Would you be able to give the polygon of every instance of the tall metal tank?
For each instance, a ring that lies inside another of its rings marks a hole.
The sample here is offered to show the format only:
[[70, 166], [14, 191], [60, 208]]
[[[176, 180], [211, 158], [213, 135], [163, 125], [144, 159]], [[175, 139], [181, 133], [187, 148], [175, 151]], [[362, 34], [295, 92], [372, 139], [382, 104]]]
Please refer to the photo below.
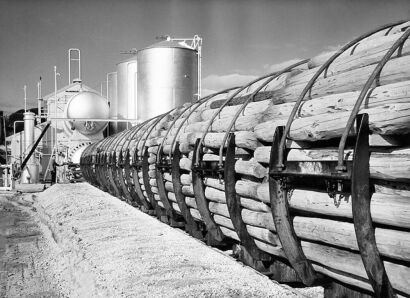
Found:
[[[136, 96], [137, 88], [137, 56], [135, 55], [128, 59], [117, 64], [117, 93], [118, 97], [117, 101], [118, 109], [118, 119], [136, 119], [137, 113], [137, 94]], [[127, 128], [128, 124], [124, 122], [119, 122], [117, 126], [118, 131], [121, 131]]]
[[187, 102], [192, 102], [198, 90], [198, 58], [197, 51], [184, 43], [175, 41], [171, 39], [159, 42], [137, 52], [138, 70], [137, 83], [138, 87], [137, 98], [137, 118], [142, 121], [170, 110]]
[[[117, 76], [117, 72], [109, 72], [111, 73], [107, 73], [106, 82], [107, 80], [107, 98], [109, 102], [109, 106], [110, 112], [109, 110], [110, 119], [118, 119], [118, 97]], [[113, 122], [109, 123], [109, 134], [112, 135], [117, 133], [118, 131], [118, 123], [116, 122]]]

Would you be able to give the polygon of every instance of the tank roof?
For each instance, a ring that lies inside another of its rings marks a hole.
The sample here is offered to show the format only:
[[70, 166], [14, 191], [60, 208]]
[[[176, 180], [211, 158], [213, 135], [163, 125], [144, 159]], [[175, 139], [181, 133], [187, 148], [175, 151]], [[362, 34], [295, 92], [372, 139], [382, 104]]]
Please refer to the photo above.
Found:
[[188, 45], [184, 43], [179, 41], [169, 40], [165, 40], [158, 42], [151, 45], [138, 51], [138, 52], [149, 49], [156, 48], [178, 48], [190, 50], [194, 51], [196, 50], [192, 48]]

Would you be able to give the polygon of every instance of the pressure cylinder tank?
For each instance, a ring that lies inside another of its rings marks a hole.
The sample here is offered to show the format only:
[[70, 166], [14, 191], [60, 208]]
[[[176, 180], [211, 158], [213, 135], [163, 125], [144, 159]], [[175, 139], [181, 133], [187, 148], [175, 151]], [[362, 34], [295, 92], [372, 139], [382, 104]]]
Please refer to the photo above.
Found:
[[[117, 64], [117, 115], [118, 119], [136, 119], [137, 113], [137, 77], [137, 56], [135, 55]], [[118, 122], [117, 127], [118, 131], [121, 131], [130, 127], [126, 122]]]
[[137, 54], [138, 67], [137, 82], [138, 89], [137, 94], [137, 118], [142, 121], [166, 112], [187, 102], [192, 102], [197, 94], [198, 78], [198, 58], [197, 51], [184, 43], [178, 42], [171, 39], [160, 42], [141, 50]]
[[[87, 91], [83, 91], [72, 97], [67, 104], [65, 110], [65, 117], [74, 119], [71, 121], [67, 121], [66, 124], [71, 130], [75, 130], [84, 135], [93, 135], [102, 131], [107, 125], [107, 121], [99, 121], [99, 119], [109, 119], [109, 107], [106, 99], [93, 92]], [[81, 120], [75, 120], [76, 118]], [[91, 120], [84, 120], [89, 119]]]

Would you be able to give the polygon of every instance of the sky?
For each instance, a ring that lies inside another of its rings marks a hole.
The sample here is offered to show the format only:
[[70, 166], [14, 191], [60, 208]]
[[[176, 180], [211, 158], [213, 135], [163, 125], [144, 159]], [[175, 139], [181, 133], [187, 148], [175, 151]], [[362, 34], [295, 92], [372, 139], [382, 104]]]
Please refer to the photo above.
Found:
[[98, 91], [107, 73], [114, 71], [117, 63], [128, 57], [120, 52], [134, 48], [140, 49], [157, 42], [156, 37], [163, 35], [188, 38], [197, 34], [203, 38], [203, 87], [205, 91], [218, 90], [245, 83], [256, 77], [268, 73], [272, 65], [296, 58], [308, 58], [347, 42], [355, 37], [386, 23], [403, 19], [410, 19], [410, 0], [405, 0], [220, 0], [25, 0], [0, 0], [0, 110], [11, 112], [24, 107], [23, 85], [27, 85], [27, 96], [28, 106], [36, 107], [37, 81], [41, 75], [43, 96], [54, 91], [53, 66], [57, 66], [59, 74], [58, 87], [68, 85], [68, 73], [67, 50], [71, 48], [80, 48], [82, 60], [82, 81]]

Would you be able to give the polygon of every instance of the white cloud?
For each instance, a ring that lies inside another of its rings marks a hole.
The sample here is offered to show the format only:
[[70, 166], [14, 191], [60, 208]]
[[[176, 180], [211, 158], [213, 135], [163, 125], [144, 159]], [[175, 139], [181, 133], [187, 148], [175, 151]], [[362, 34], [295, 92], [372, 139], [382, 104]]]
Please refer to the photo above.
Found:
[[[280, 71], [287, 67], [292, 65], [303, 60], [303, 59], [298, 58], [294, 58], [294, 59], [283, 62], [276, 64], [271, 65], [267, 64], [264, 65], [264, 68], [268, 74], [269, 73]], [[300, 68], [303, 68], [301, 65]]]
[[202, 92], [204, 96], [206, 91], [211, 91], [216, 92], [233, 87], [238, 86], [242, 86], [250, 82], [258, 77], [253, 75], [244, 75], [236, 73], [231, 74], [219, 75], [213, 74], [205, 77], [202, 81]]

